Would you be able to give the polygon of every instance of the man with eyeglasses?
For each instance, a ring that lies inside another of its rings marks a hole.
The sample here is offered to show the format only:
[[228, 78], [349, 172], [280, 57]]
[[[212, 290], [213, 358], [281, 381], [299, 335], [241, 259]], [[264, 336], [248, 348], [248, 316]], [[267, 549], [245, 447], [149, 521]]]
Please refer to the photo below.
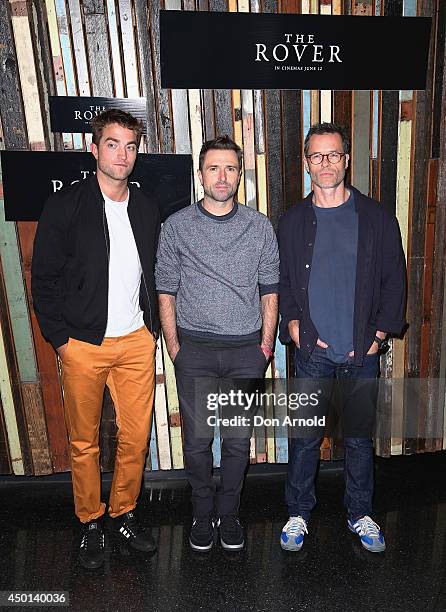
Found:
[[[295, 344], [295, 382], [299, 391], [318, 398], [316, 407], [301, 408], [299, 416], [311, 416], [311, 412], [325, 418], [334, 380], [338, 383], [341, 402], [345, 457], [345, 503], [348, 528], [359, 536], [362, 546], [373, 553], [385, 551], [384, 535], [372, 517], [373, 477], [373, 432], [379, 369], [379, 354], [385, 347], [387, 334], [399, 335], [403, 331], [406, 287], [405, 264], [398, 222], [384, 207], [344, 182], [349, 160], [349, 138], [344, 128], [330, 122], [311, 126], [305, 140], [305, 167], [312, 180], [313, 192], [282, 215], [279, 228], [280, 264], [280, 341]], [[315, 505], [315, 481], [324, 427], [292, 427], [285, 499], [290, 517], [282, 530], [280, 543], [284, 550], [297, 551], [302, 548], [311, 512]]]

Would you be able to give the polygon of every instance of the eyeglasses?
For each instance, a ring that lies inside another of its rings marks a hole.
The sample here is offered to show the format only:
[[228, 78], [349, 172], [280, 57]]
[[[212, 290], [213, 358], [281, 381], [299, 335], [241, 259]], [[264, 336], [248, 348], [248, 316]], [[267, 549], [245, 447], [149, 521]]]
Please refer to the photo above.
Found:
[[306, 156], [309, 160], [312, 165], [318, 165], [322, 164], [324, 158], [327, 158], [328, 162], [332, 164], [338, 163], [346, 154], [337, 152], [331, 152], [327, 154], [316, 153]]

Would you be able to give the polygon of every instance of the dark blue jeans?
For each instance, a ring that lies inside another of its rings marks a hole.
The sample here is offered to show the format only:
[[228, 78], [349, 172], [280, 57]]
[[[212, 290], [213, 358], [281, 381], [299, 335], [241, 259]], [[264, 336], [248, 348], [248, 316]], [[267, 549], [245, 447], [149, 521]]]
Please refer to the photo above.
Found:
[[[350, 359], [344, 363], [336, 363], [324, 356], [324, 349], [316, 347], [309, 360], [305, 361], [301, 356], [300, 350], [296, 349], [295, 361], [297, 384], [301, 384], [303, 391], [308, 392], [317, 388], [320, 394], [321, 402], [318, 408], [318, 415], [326, 414], [333, 384], [336, 380], [339, 385], [342, 407], [342, 421], [345, 451], [344, 460], [345, 490], [344, 502], [350, 519], [356, 520], [362, 516], [371, 514], [374, 483], [373, 472], [373, 449], [372, 438], [376, 408], [379, 367], [378, 354], [365, 356], [363, 366], [355, 366]], [[289, 454], [288, 473], [286, 488], [286, 501], [290, 516], [301, 516], [308, 521], [312, 510], [316, 503], [315, 492], [315, 480], [320, 454], [321, 436], [314, 437], [310, 435], [300, 436], [297, 432], [292, 432]]]

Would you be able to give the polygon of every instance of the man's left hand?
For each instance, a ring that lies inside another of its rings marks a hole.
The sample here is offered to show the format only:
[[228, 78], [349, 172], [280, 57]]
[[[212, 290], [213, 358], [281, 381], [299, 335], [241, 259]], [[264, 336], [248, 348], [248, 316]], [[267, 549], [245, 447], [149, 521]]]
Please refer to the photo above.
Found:
[[[375, 339], [367, 352], [367, 355], [370, 355], [378, 353], [379, 347]], [[386, 335], [386, 333], [385, 332], [377, 331], [375, 335], [381, 339], [385, 339]], [[354, 351], [349, 352], [349, 357], [353, 357], [354, 355]]]
[[267, 362], [273, 357], [272, 350], [268, 346], [264, 345], [260, 345], [260, 347], [264, 355]]

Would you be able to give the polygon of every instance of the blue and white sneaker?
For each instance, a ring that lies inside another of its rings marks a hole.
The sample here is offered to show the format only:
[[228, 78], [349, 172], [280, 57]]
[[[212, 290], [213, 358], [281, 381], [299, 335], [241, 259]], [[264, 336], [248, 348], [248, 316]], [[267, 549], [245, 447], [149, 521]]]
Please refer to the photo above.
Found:
[[304, 535], [308, 533], [306, 521], [300, 516], [291, 516], [288, 521], [283, 527], [280, 540], [280, 544], [282, 549], [290, 551], [298, 551], [303, 547]]
[[359, 519], [354, 523], [348, 518], [348, 526], [351, 531], [359, 535], [362, 546], [371, 552], [383, 552], [386, 547], [384, 537], [379, 526], [368, 516], [366, 515]]

